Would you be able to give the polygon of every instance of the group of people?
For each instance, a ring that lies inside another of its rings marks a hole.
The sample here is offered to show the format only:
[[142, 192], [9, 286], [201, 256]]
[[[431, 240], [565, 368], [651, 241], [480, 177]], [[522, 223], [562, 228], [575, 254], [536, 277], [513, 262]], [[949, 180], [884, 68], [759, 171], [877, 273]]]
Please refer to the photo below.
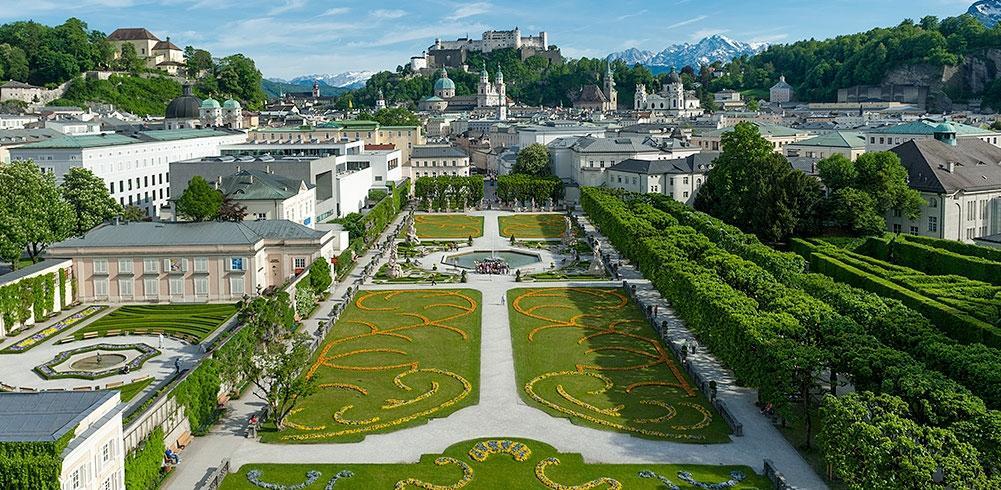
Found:
[[478, 274], [507, 274], [510, 272], [510, 268], [506, 262], [499, 260], [488, 260], [490, 259], [481, 261], [475, 263], [475, 269]]

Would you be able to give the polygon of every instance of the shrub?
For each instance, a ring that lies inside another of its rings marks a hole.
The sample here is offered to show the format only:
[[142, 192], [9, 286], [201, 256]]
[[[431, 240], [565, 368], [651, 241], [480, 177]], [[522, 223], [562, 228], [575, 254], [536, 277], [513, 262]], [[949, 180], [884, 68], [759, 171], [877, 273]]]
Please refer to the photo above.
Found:
[[157, 487], [161, 478], [161, 470], [164, 457], [165, 447], [163, 430], [158, 426], [137, 448], [125, 457], [125, 486], [130, 490], [149, 490]]

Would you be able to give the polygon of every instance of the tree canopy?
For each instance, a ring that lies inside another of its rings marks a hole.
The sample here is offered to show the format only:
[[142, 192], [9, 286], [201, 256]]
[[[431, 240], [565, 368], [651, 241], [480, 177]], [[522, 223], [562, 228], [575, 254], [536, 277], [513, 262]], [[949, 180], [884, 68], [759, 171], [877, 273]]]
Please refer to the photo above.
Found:
[[854, 163], [843, 155], [837, 154], [817, 162], [819, 177], [830, 192], [824, 206], [828, 223], [848, 233], [858, 235], [872, 235], [881, 233], [886, 227], [884, 216], [889, 210], [896, 210], [909, 219], [916, 219], [924, 202], [919, 192], [909, 187], [907, 180], [907, 172], [897, 155], [891, 152], [872, 152], [861, 155]]
[[821, 197], [821, 186], [816, 180], [793, 168], [785, 157], [775, 152], [771, 143], [761, 137], [756, 126], [749, 123], [740, 123], [731, 131], [722, 136], [722, 152], [707, 175], [707, 180], [698, 191], [695, 207], [770, 242], [784, 240], [796, 231], [812, 226], [816, 216], [816, 209]]
[[18, 161], [7, 164], [0, 164], [0, 259], [13, 263], [15, 268], [22, 254], [26, 252], [33, 262], [37, 262], [40, 255], [49, 244], [63, 240], [74, 232], [75, 215], [73, 207], [63, 199], [54, 177], [51, 173], [44, 173], [31, 161]]
[[547, 176], [551, 174], [549, 163], [549, 154], [548, 149], [544, 144], [534, 143], [520, 150], [516, 157], [516, 162], [511, 172], [517, 174], [523, 174], [533, 176]]
[[111, 197], [103, 179], [99, 178], [90, 170], [83, 167], [72, 167], [68, 173], [64, 176], [61, 191], [63, 197], [73, 209], [75, 214], [75, 222], [74, 231], [76, 235], [81, 236], [95, 226], [113, 217], [121, 215], [123, 210], [121, 205]]
[[195, 176], [188, 183], [187, 187], [175, 204], [177, 215], [195, 221], [202, 221], [218, 217], [224, 198], [222, 192], [212, 187], [202, 176]]

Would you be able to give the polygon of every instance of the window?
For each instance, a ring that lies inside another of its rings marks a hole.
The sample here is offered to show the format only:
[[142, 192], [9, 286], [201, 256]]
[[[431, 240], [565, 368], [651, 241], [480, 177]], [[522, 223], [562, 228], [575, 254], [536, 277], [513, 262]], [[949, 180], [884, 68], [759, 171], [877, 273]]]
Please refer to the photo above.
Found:
[[184, 287], [183, 278], [179, 277], [172, 277], [169, 281], [169, 295], [176, 296], [183, 295], [184, 291]]
[[689, 184], [689, 179], [688, 177], [684, 177], [683, 180], [683, 184], [685, 185]]
[[196, 257], [194, 260], [194, 268], [195, 272], [208, 272], [208, 262], [207, 258], [201, 257]]
[[112, 490], [112, 478], [114, 477], [109, 477], [103, 482], [102, 486], [102, 490]]
[[966, 229], [966, 238], [967, 240], [971, 240], [974, 238], [975, 234], [975, 227], [971, 227]]
[[683, 193], [683, 197], [686, 198], [690, 197], [689, 196], [689, 192], [688, 191], [684, 191]]
[[154, 258], [143, 258], [144, 268], [144, 273], [153, 273], [158, 272], [157, 260]]
[[938, 202], [936, 198], [929, 198], [928, 203], [929, 203], [929, 207], [933, 208], [937, 208], [938, 206]]
[[118, 279], [119, 292], [119, 296], [124, 297], [133, 297], [133, 280], [130, 278], [126, 279]]
[[976, 201], [968, 201], [967, 204], [967, 220], [974, 220], [976, 217]]
[[918, 233], [918, 227], [916, 226], [910, 226], [909, 229], [909, 233], [913, 235], [917, 235]]
[[902, 211], [899, 209], [894, 209], [893, 212], [893, 216], [897, 218], [900, 218], [902, 215]]
[[80, 469], [77, 469], [71, 474], [70, 478], [71, 488], [81, 488], [81, 480]]
[[196, 296], [208, 296], [208, 278], [204, 277], [196, 277], [194, 280], [194, 288]]
[[105, 259], [97, 259], [93, 261], [94, 269], [94, 273], [107, 274], [108, 270], [108, 261]]
[[937, 222], [937, 217], [935, 216], [929, 216], [928, 219], [928, 231], [931, 232], [937, 232], [938, 223]]
[[102, 461], [106, 462], [110, 460], [111, 456], [111, 444], [112, 444], [109, 440], [109, 442], [102, 446]]
[[230, 291], [232, 295], [241, 295], [245, 293], [245, 285], [243, 277], [234, 277], [230, 279]]
[[131, 274], [133, 271], [133, 262], [131, 258], [126, 259], [118, 259], [118, 267], [119, 273], [126, 274]]
[[299, 269], [305, 269], [306, 265], [306, 258], [302, 257], [297, 257], [293, 259], [294, 261], [294, 268]]
[[902, 229], [902, 226], [899, 224], [893, 224], [892, 230], [893, 228], [893, 233], [901, 233]]
[[159, 288], [158, 279], [154, 278], [148, 278], [144, 280], [144, 292], [146, 298], [155, 298], [159, 296]]
[[106, 298], [108, 295], [108, 278], [100, 278], [94, 280], [94, 292], [95, 296], [100, 297]]
[[239, 271], [245, 270], [244, 267], [244, 257], [230, 257], [230, 270]]

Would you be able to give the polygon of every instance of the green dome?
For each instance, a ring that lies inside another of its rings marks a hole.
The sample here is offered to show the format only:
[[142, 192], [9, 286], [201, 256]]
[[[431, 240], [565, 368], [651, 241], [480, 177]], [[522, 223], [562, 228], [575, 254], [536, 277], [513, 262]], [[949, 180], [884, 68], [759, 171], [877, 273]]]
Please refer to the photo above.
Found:
[[241, 106], [239, 102], [233, 99], [227, 99], [223, 104], [223, 108], [228, 109], [241, 109]]
[[452, 80], [446, 77], [443, 77], [438, 79], [435, 83], [434, 88], [435, 91], [442, 90], [455, 90], [456, 86]]
[[947, 122], [943, 122], [935, 128], [935, 132], [940, 133], [955, 133], [956, 131], [954, 127], [951, 123]]
[[201, 109], [216, 109], [220, 108], [219, 102], [214, 99], [210, 98], [204, 100], [201, 104]]

